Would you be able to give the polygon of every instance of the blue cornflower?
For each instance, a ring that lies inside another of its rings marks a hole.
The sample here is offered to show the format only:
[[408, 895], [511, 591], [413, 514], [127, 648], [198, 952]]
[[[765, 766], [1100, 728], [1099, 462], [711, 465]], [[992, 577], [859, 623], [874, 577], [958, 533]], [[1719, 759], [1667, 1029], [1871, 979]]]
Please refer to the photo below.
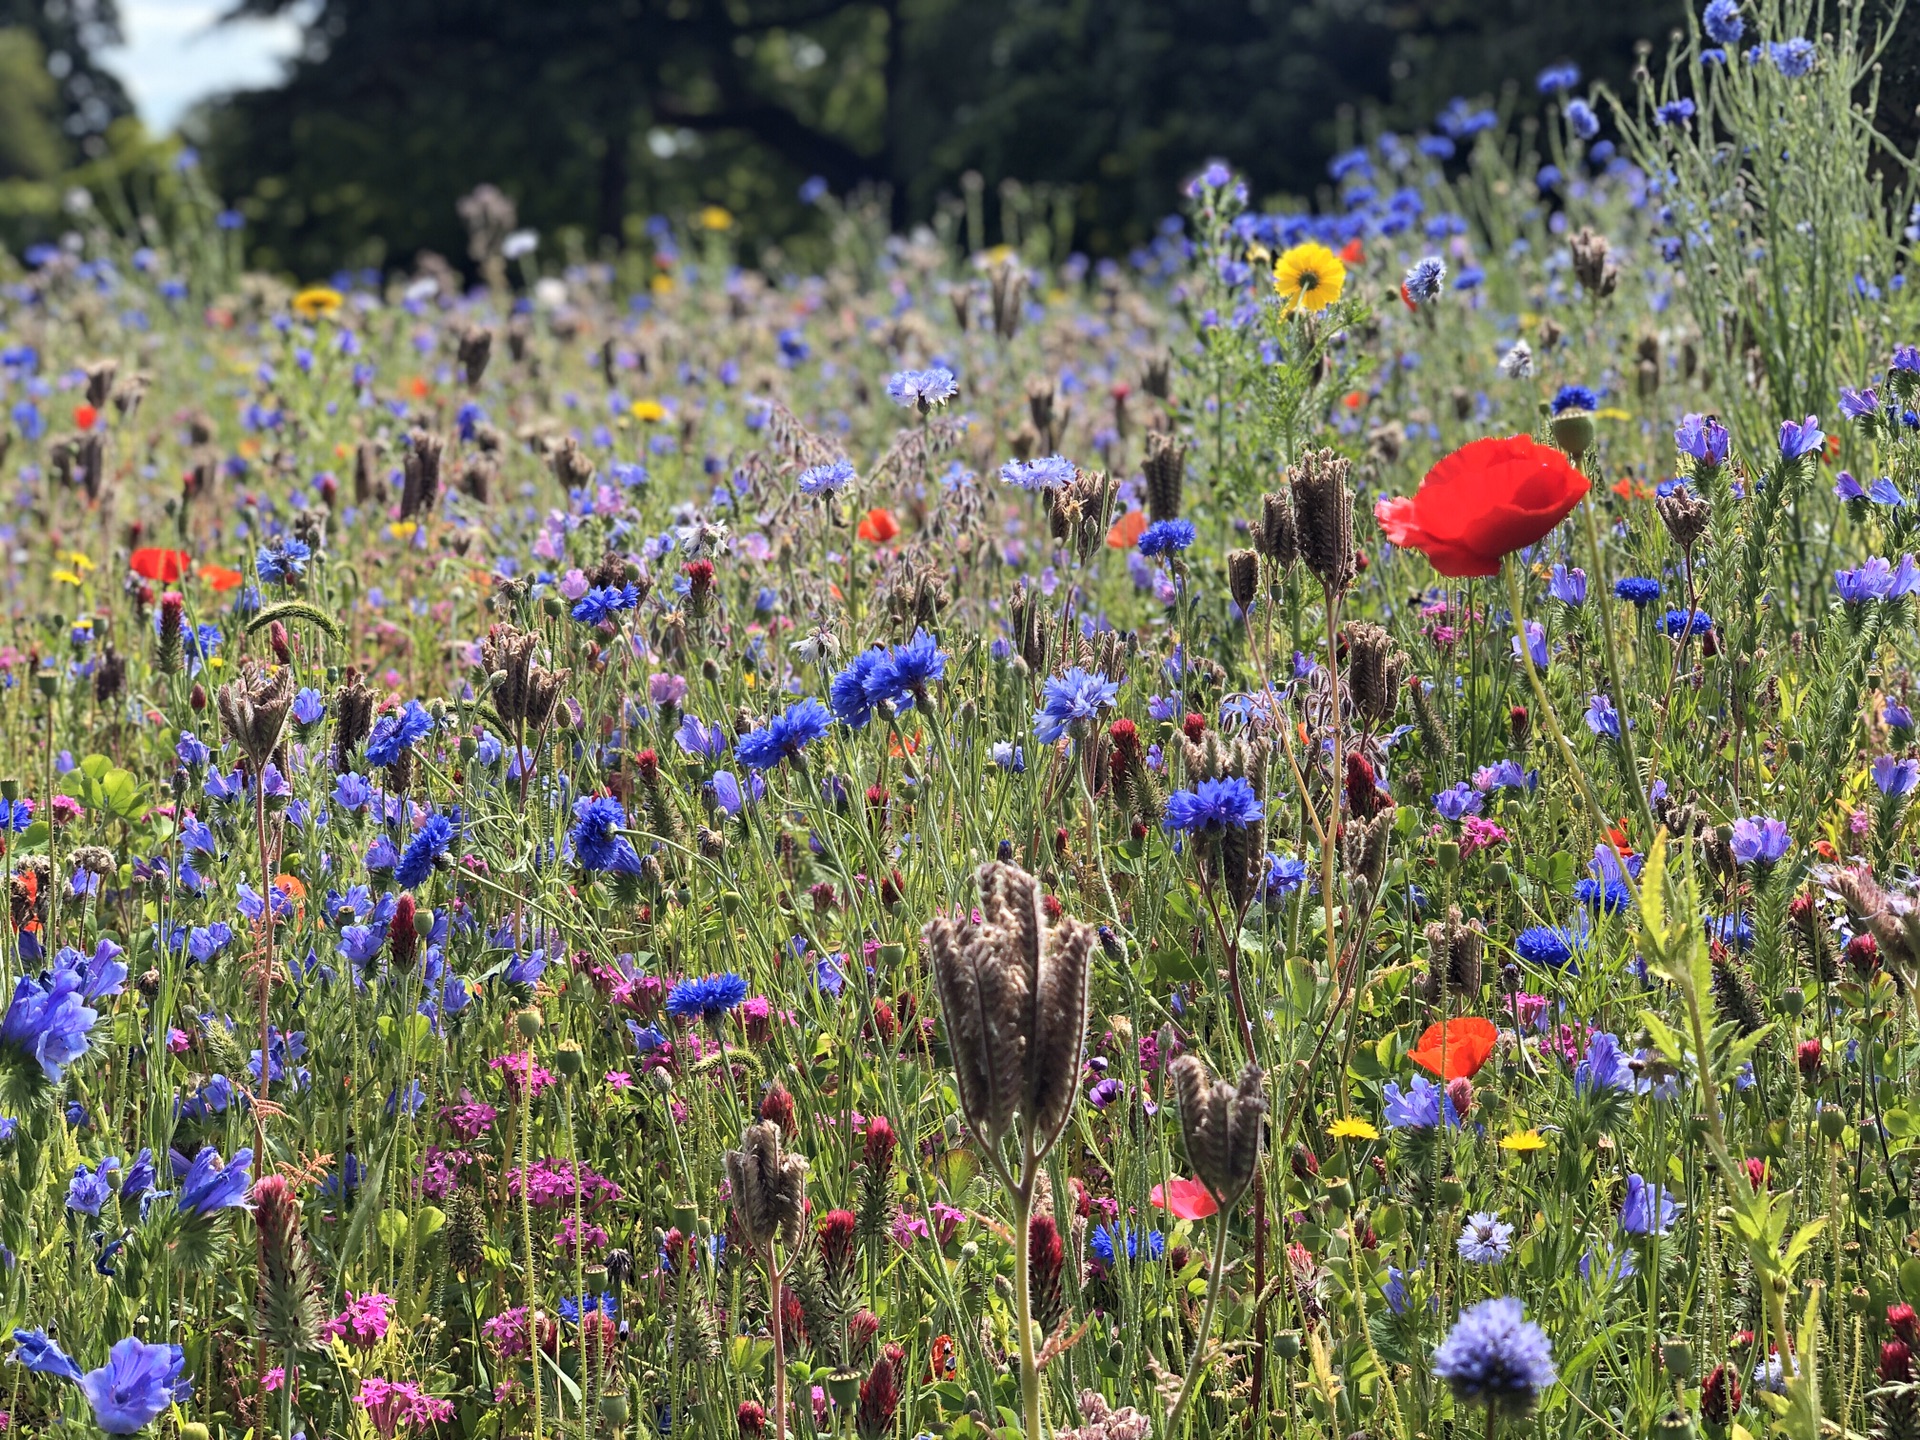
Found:
[[1817, 453], [1826, 443], [1826, 437], [1819, 427], [1817, 416], [1808, 415], [1803, 422], [1782, 421], [1779, 434], [1779, 446], [1783, 460], [1792, 461]]
[[[1138, 1259], [1140, 1232], [1131, 1228], [1126, 1229], [1123, 1236], [1117, 1235], [1113, 1227], [1104, 1224], [1095, 1228], [1089, 1237], [1089, 1249], [1104, 1265], [1111, 1266], [1116, 1262], [1119, 1244], [1124, 1244], [1127, 1260]], [[1160, 1259], [1164, 1253], [1165, 1237], [1161, 1232], [1154, 1230], [1146, 1234], [1148, 1254], [1154, 1259]]]
[[641, 872], [641, 860], [629, 838], [619, 833], [628, 822], [622, 803], [612, 796], [597, 796], [578, 799], [573, 806], [574, 824], [570, 832], [575, 858], [583, 870], [635, 875]]
[[1872, 762], [1871, 771], [1874, 783], [1882, 795], [1891, 798], [1904, 796], [1912, 792], [1920, 781], [1920, 761], [1887, 755], [1878, 757]]
[[1396, 1081], [1387, 1081], [1383, 1091], [1385, 1123], [1392, 1129], [1433, 1129], [1440, 1125], [1443, 1112], [1448, 1127], [1457, 1127], [1461, 1124], [1459, 1115], [1442, 1087], [1434, 1085], [1425, 1076], [1415, 1075], [1404, 1094]]
[[1736, 950], [1743, 951], [1750, 949], [1754, 943], [1755, 933], [1752, 923], [1742, 914], [1707, 918], [1707, 931], [1711, 939]]
[[1700, 609], [1685, 610], [1669, 608], [1661, 621], [1661, 630], [1671, 639], [1699, 638], [1713, 631], [1714, 625], [1711, 615]]
[[[91, 1407], [97, 1425], [111, 1435], [132, 1435], [142, 1430], [174, 1404], [191, 1398], [192, 1382], [184, 1373], [184, 1352], [179, 1344], [149, 1344], [129, 1335], [112, 1346], [106, 1365], [82, 1375], [75, 1381]], [[225, 224], [223, 211], [221, 228], [239, 228]]]
[[1784, 857], [1790, 845], [1790, 836], [1784, 821], [1776, 818], [1755, 816], [1742, 818], [1734, 822], [1731, 831], [1730, 848], [1737, 865], [1774, 864]]
[[1073, 482], [1077, 470], [1072, 462], [1057, 455], [1026, 461], [1010, 461], [1000, 468], [999, 477], [1003, 482], [1027, 490], [1056, 490]]
[[1551, 401], [1551, 413], [1556, 416], [1571, 412], [1591, 412], [1599, 408], [1599, 397], [1591, 388], [1583, 385], [1571, 384], [1560, 387]]
[[1702, 15], [1703, 28], [1708, 38], [1718, 46], [1731, 47], [1738, 44], [1744, 33], [1744, 23], [1741, 17], [1737, 0], [1710, 0]]
[[1479, 1264], [1493, 1264], [1504, 1260], [1511, 1251], [1514, 1225], [1501, 1221], [1495, 1212], [1477, 1212], [1467, 1217], [1457, 1243], [1458, 1253], [1464, 1261]]
[[901, 406], [918, 409], [923, 413], [932, 408], [943, 405], [957, 393], [958, 386], [954, 373], [943, 367], [936, 366], [925, 370], [903, 370], [893, 375], [886, 384], [887, 393]]
[[1154, 557], [1186, 550], [1194, 543], [1196, 536], [1195, 526], [1187, 520], [1175, 519], [1155, 522], [1144, 530], [1137, 544], [1138, 551], [1143, 556]]
[[1229, 777], [1201, 780], [1194, 790], [1179, 790], [1169, 796], [1162, 827], [1169, 831], [1219, 833], [1229, 828], [1240, 829], [1259, 824], [1264, 817], [1264, 807], [1249, 781], [1242, 777]]
[[410, 840], [394, 870], [394, 880], [400, 887], [411, 889], [423, 883], [430, 875], [439, 859], [446, 853], [454, 838], [456, 828], [446, 816], [435, 815], [429, 817]]
[[1636, 607], [1643, 608], [1658, 599], [1661, 593], [1661, 583], [1652, 577], [1623, 577], [1615, 583], [1614, 592], [1618, 599], [1633, 603]]
[[832, 715], [820, 701], [812, 697], [805, 697], [762, 726], [736, 739], [734, 752], [743, 764], [757, 770], [771, 770], [787, 758], [796, 757], [805, 746], [825, 736], [832, 722]]
[[1428, 303], [1442, 293], [1446, 276], [1445, 262], [1437, 256], [1427, 256], [1416, 262], [1403, 276], [1402, 297], [1410, 306]]
[[289, 537], [277, 541], [272, 545], [259, 548], [256, 555], [256, 566], [260, 580], [264, 583], [279, 586], [287, 586], [304, 577], [307, 563], [311, 556], [311, 549], [308, 543]]
[[251, 1148], [238, 1149], [224, 1166], [214, 1147], [206, 1146], [199, 1151], [180, 1183], [177, 1207], [182, 1213], [209, 1216], [220, 1210], [246, 1206], [250, 1185], [249, 1171], [253, 1157]]
[[591, 588], [576, 601], [570, 611], [571, 618], [581, 623], [596, 624], [611, 622], [620, 613], [635, 609], [641, 600], [637, 585], [629, 583], [618, 587], [609, 586]]
[[402, 710], [381, 716], [375, 723], [366, 742], [366, 756], [370, 766], [383, 767], [394, 764], [421, 739], [431, 732], [434, 723], [430, 714], [418, 701], [409, 701]]
[[1308, 871], [1304, 862], [1293, 856], [1269, 852], [1267, 856], [1267, 871], [1259, 896], [1267, 905], [1277, 905], [1302, 888], [1308, 878]]
[[943, 678], [947, 654], [939, 649], [936, 640], [922, 628], [917, 628], [911, 640], [888, 651], [880, 665], [874, 668], [868, 680], [869, 695], [887, 699], [898, 710], [910, 709], [916, 698], [924, 697], [928, 684]]
[[1530, 1413], [1542, 1392], [1558, 1379], [1547, 1337], [1538, 1326], [1524, 1319], [1522, 1303], [1516, 1298], [1487, 1299], [1463, 1312], [1433, 1356], [1433, 1372], [1448, 1384], [1458, 1401], [1520, 1416]]
[[875, 700], [872, 682], [876, 674], [886, 663], [886, 652], [877, 647], [862, 652], [830, 681], [828, 694], [832, 710], [841, 721], [856, 729], [865, 727], [871, 720]]
[[677, 1020], [690, 1022], [696, 1019], [715, 1023], [746, 1000], [748, 989], [747, 981], [737, 974], [727, 972], [703, 977], [682, 979], [672, 987], [665, 1002], [666, 1014]]
[[1578, 881], [1574, 887], [1574, 898], [1589, 908], [1612, 914], [1625, 911], [1631, 903], [1631, 893], [1623, 882], [1611, 879], [1588, 878]]
[[1675, 431], [1675, 441], [1677, 449], [1696, 463], [1696, 467], [1716, 468], [1725, 462], [1730, 448], [1730, 434], [1717, 418], [1690, 413], [1685, 415]]
[[1578, 97], [1566, 102], [1564, 113], [1575, 136], [1582, 141], [1591, 141], [1598, 133], [1600, 126], [1598, 117], [1588, 102]]
[[1536, 78], [1536, 87], [1539, 94], [1550, 95], [1570, 90], [1580, 82], [1581, 70], [1577, 64], [1566, 63], [1547, 67], [1540, 71]]
[[1666, 1234], [1682, 1209], [1665, 1187], [1655, 1184], [1650, 1185], [1641, 1175], [1634, 1173], [1627, 1177], [1625, 1195], [1619, 1218], [1622, 1231], [1634, 1235]]
[[1794, 37], [1782, 42], [1771, 42], [1767, 48], [1768, 57], [1782, 75], [1791, 79], [1801, 78], [1811, 72], [1817, 60], [1817, 52], [1814, 42], [1804, 37]]
[[1522, 931], [1514, 939], [1514, 951], [1520, 959], [1530, 964], [1556, 969], [1566, 967], [1576, 954], [1574, 936], [1554, 927], [1536, 926]]
[[1695, 114], [1695, 104], [1693, 99], [1682, 97], [1664, 103], [1657, 107], [1654, 113], [1654, 119], [1657, 126], [1685, 126]]
[[1578, 608], [1585, 603], [1588, 592], [1587, 576], [1583, 569], [1569, 567], [1563, 564], [1555, 564], [1552, 569], [1548, 586], [1551, 597], [1571, 607]]
[[1059, 676], [1049, 677], [1044, 686], [1042, 704], [1034, 717], [1036, 735], [1045, 744], [1055, 744], [1070, 732], [1085, 733], [1103, 710], [1111, 707], [1117, 696], [1118, 684], [1099, 672], [1091, 672], [1076, 666]]
[[850, 462], [842, 459], [830, 463], [815, 465], [801, 472], [797, 479], [797, 486], [801, 493], [812, 495], [835, 494], [855, 478], [855, 470]]

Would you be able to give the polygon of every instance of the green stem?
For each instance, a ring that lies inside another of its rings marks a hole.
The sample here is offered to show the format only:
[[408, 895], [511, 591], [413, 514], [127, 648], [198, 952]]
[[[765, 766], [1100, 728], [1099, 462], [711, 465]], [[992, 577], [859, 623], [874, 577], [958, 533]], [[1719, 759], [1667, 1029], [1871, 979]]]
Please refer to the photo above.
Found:
[[1020, 1185], [1014, 1189], [1015, 1300], [1021, 1372], [1021, 1387], [1026, 1440], [1043, 1440], [1040, 1383], [1032, 1335], [1029, 1231], [1032, 1209], [1033, 1167], [1030, 1162], [1025, 1165]]
[[1204, 1366], [1203, 1356], [1206, 1343], [1210, 1335], [1220, 1294], [1225, 1266], [1225, 1248], [1229, 1212], [1222, 1208], [1216, 1218], [1214, 1246], [1207, 1298], [1179, 1396], [1167, 1422], [1166, 1433], [1170, 1436], [1177, 1436], [1181, 1419], [1195, 1392]]

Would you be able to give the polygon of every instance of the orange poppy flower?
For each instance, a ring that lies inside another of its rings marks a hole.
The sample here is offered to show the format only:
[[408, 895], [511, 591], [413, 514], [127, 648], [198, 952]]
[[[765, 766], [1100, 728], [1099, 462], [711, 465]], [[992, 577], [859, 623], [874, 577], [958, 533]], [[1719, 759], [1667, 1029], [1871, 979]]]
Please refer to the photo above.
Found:
[[299, 878], [289, 873], [283, 872], [275, 877], [275, 887], [291, 899], [300, 900], [306, 898], [307, 892], [305, 885]]
[[1111, 527], [1106, 538], [1106, 546], [1119, 550], [1130, 550], [1137, 544], [1146, 527], [1145, 511], [1135, 510], [1122, 515]]
[[1643, 501], [1654, 497], [1655, 492], [1652, 486], [1643, 481], [1633, 477], [1624, 477], [1611, 487], [1613, 493], [1625, 501]]
[[950, 1380], [957, 1376], [958, 1366], [952, 1336], [943, 1333], [935, 1338], [930, 1348], [929, 1373], [934, 1382]]
[[1156, 1185], [1149, 1194], [1150, 1204], [1168, 1211], [1177, 1218], [1191, 1220], [1203, 1219], [1218, 1212], [1218, 1204], [1203, 1183], [1196, 1179], [1175, 1179], [1163, 1185]]
[[1345, 395], [1342, 402], [1349, 410], [1356, 410], [1364, 404], [1366, 397], [1363, 392], [1356, 390]]
[[186, 574], [190, 566], [190, 557], [186, 552], [162, 548], [147, 547], [133, 550], [128, 563], [133, 572], [145, 578], [164, 583], [173, 582]]
[[225, 592], [238, 587], [244, 583], [245, 577], [242, 572], [203, 562], [198, 568], [198, 575], [217, 592]]
[[1446, 1081], [1473, 1077], [1492, 1055], [1498, 1031], [1492, 1022], [1482, 1017], [1456, 1017], [1444, 1026], [1437, 1024], [1429, 1027], [1408, 1056], [1414, 1063]]
[[857, 538], [877, 544], [883, 544], [895, 538], [899, 532], [899, 525], [889, 510], [876, 507], [868, 511], [857, 527]]

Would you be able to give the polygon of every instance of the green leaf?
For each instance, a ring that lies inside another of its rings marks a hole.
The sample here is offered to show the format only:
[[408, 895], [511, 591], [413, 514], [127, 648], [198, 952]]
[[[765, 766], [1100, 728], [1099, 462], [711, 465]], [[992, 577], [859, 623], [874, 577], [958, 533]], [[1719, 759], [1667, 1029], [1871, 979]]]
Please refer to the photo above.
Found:
[[1683, 1043], [1662, 1018], [1650, 1011], [1642, 1010], [1641, 1015], [1642, 1021], [1656, 1048], [1664, 1058], [1677, 1065], [1684, 1061]]
[[425, 1205], [415, 1214], [412, 1226], [415, 1242], [423, 1245], [445, 1225], [447, 1217], [444, 1212], [431, 1205]]
[[1639, 879], [1639, 900], [1643, 928], [1655, 947], [1664, 951], [1667, 935], [1665, 916], [1665, 882], [1667, 851], [1665, 829], [1655, 836]]
[[391, 1207], [381, 1211], [375, 1225], [376, 1233], [382, 1244], [391, 1249], [399, 1246], [406, 1237], [408, 1222], [403, 1211]]

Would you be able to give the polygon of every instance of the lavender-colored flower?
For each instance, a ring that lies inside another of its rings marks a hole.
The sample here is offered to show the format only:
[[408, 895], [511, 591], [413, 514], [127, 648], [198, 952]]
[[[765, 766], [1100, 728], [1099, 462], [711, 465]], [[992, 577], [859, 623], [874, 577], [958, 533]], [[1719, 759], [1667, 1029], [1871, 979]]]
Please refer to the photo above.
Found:
[[1755, 816], [1742, 818], [1733, 823], [1730, 845], [1736, 863], [1742, 865], [1772, 865], [1784, 857], [1790, 845], [1790, 838], [1785, 822], [1776, 818]]
[[1870, 387], [1858, 390], [1843, 387], [1840, 392], [1839, 406], [1843, 417], [1849, 419], [1860, 419], [1876, 414], [1879, 404], [1879, 398], [1876, 391]]
[[1826, 437], [1819, 427], [1817, 416], [1808, 415], [1803, 422], [1783, 421], [1779, 432], [1779, 446], [1783, 460], [1794, 461], [1816, 453], [1826, 444]]
[[44, 1330], [14, 1329], [12, 1335], [16, 1348], [11, 1359], [30, 1371], [50, 1375], [77, 1383], [83, 1377], [79, 1367]]
[[1540, 1327], [1524, 1319], [1522, 1303], [1513, 1297], [1487, 1300], [1463, 1312], [1432, 1358], [1434, 1373], [1449, 1385], [1458, 1401], [1521, 1416], [1531, 1412], [1542, 1392], [1557, 1380], [1549, 1341]]
[[1638, 1235], [1666, 1234], [1682, 1209], [1663, 1186], [1650, 1184], [1636, 1173], [1627, 1176], [1625, 1196], [1619, 1217], [1621, 1227], [1626, 1233]]
[[1585, 603], [1588, 592], [1587, 576], [1584, 570], [1556, 563], [1552, 568], [1549, 581], [1549, 593], [1552, 598], [1568, 606], [1577, 608]]
[[1544, 625], [1537, 621], [1525, 621], [1525, 644], [1523, 649], [1522, 637], [1518, 635], [1512, 636], [1511, 643], [1514, 659], [1521, 662], [1529, 658], [1535, 671], [1543, 671], [1548, 668], [1550, 658], [1546, 631]]
[[1511, 1251], [1514, 1225], [1501, 1221], [1495, 1212], [1477, 1212], [1467, 1217], [1457, 1243], [1458, 1252], [1463, 1260], [1477, 1264], [1494, 1264], [1504, 1260]]
[[923, 414], [929, 409], [943, 405], [957, 393], [958, 386], [954, 373], [943, 367], [936, 366], [925, 370], [901, 370], [888, 379], [886, 387], [888, 395], [905, 408], [918, 408]]
[[1011, 461], [1001, 467], [998, 477], [1005, 483], [1027, 490], [1056, 490], [1073, 482], [1077, 470], [1072, 462], [1057, 455], [1026, 461]]
[[1575, 1069], [1574, 1086], [1576, 1094], [1597, 1095], [1608, 1091], [1631, 1092], [1635, 1083], [1629, 1061], [1621, 1049], [1617, 1038], [1607, 1031], [1596, 1031], [1588, 1037], [1586, 1054]]
[[1457, 822], [1468, 816], [1481, 814], [1484, 805], [1484, 798], [1480, 792], [1463, 780], [1450, 788], [1433, 795], [1433, 805], [1444, 821]]
[[1882, 795], [1891, 798], [1902, 797], [1912, 792], [1920, 779], [1920, 761], [1885, 755], [1876, 758], [1871, 765], [1872, 780]]
[[1419, 305], [1433, 301], [1443, 290], [1447, 272], [1445, 262], [1437, 256], [1427, 256], [1418, 261], [1405, 272], [1402, 285], [1402, 295], [1410, 305]]
[[1590, 697], [1590, 703], [1585, 715], [1586, 722], [1592, 733], [1599, 737], [1618, 740], [1621, 736], [1621, 718], [1611, 699], [1603, 694], [1595, 694]]
[[191, 1396], [191, 1379], [183, 1375], [184, 1351], [178, 1344], [150, 1344], [130, 1336], [113, 1345], [106, 1364], [79, 1377], [76, 1383], [91, 1407], [96, 1423], [110, 1435], [131, 1435], [143, 1430], [173, 1404]]
[[654, 706], [678, 708], [684, 701], [688, 692], [688, 683], [684, 676], [665, 672], [651, 675], [648, 682], [649, 697]]
[[1675, 431], [1675, 442], [1679, 451], [1693, 459], [1698, 466], [1717, 467], [1725, 462], [1730, 448], [1730, 434], [1717, 418], [1690, 413], [1685, 415]]
[[1432, 1129], [1439, 1127], [1443, 1113], [1448, 1127], [1458, 1127], [1461, 1122], [1455, 1107], [1443, 1088], [1435, 1085], [1424, 1076], [1416, 1075], [1403, 1093], [1396, 1081], [1387, 1081], [1383, 1091], [1385, 1123], [1392, 1129]]
[[184, 1214], [208, 1216], [227, 1208], [246, 1208], [250, 1184], [249, 1172], [253, 1156], [251, 1148], [241, 1148], [223, 1165], [216, 1150], [209, 1145], [201, 1148], [180, 1183], [177, 1207]]
[[829, 463], [812, 466], [801, 472], [797, 479], [797, 485], [801, 493], [812, 495], [835, 494], [855, 478], [855, 469], [848, 461], [841, 459]]

